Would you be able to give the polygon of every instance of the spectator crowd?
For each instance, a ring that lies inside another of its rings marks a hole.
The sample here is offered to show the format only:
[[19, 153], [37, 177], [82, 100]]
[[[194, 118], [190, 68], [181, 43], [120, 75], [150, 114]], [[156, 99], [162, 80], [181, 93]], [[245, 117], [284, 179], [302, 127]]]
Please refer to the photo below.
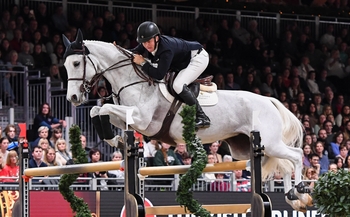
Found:
[[[218, 89], [234, 91], [242, 90], [279, 99], [301, 122], [305, 129], [303, 151], [304, 179], [316, 179], [328, 170], [345, 169], [350, 168], [349, 150], [350, 146], [350, 90], [348, 86], [350, 76], [350, 37], [349, 28], [345, 27], [335, 32], [333, 24], [329, 24], [318, 40], [309, 25], [300, 26], [295, 22], [291, 22], [283, 31], [280, 41], [272, 41], [259, 31], [259, 22], [252, 18], [246, 27], [238, 20], [223, 17], [218, 24], [199, 17], [190, 35], [174, 27], [165, 30], [160, 26], [162, 33], [177, 37], [199, 41], [210, 55], [210, 62], [202, 77], [213, 75]], [[114, 42], [125, 48], [130, 49], [136, 46], [136, 30], [138, 23], [127, 19], [123, 11], [116, 14], [106, 11], [102, 14], [95, 14], [91, 9], [85, 13], [78, 9], [66, 16], [61, 5], [57, 6], [54, 11], [48, 11], [45, 3], [38, 3], [37, 8], [21, 7], [14, 5], [1, 11], [0, 32], [0, 68], [8, 71], [1, 74], [0, 90], [2, 102], [6, 105], [15, 106], [22, 103], [20, 75], [13, 72], [26, 65], [31, 70], [40, 70], [43, 76], [48, 76], [55, 82], [67, 82], [67, 76], [63, 64], [64, 47], [61, 36], [63, 33], [70, 41], [74, 41], [78, 28], [82, 31], [84, 39]], [[34, 121], [34, 128], [37, 133], [36, 140], [30, 143], [31, 151], [30, 167], [44, 167], [70, 164], [72, 157], [68, 145], [62, 136], [62, 128], [66, 127], [65, 121], [52, 117], [49, 103], [43, 103]], [[144, 143], [145, 158], [149, 166], [162, 166], [191, 164], [191, 156], [186, 150], [186, 144], [178, 144], [174, 151], [168, 144], [151, 140], [146, 142], [141, 137], [139, 141]], [[9, 181], [2, 176], [18, 177], [18, 144], [24, 142], [22, 137], [17, 139], [16, 126], [10, 124], [5, 129], [0, 141], [0, 180], [4, 182]], [[208, 189], [216, 191], [224, 191], [233, 187], [224, 181], [234, 175], [237, 180], [236, 191], [250, 191], [249, 174], [245, 171], [229, 171], [228, 173], [212, 174], [203, 174], [202, 178], [207, 180]], [[205, 146], [208, 152], [208, 163], [215, 163], [232, 160], [224, 142], [219, 141]], [[86, 139], [82, 134], [81, 139], [90, 163], [99, 162], [103, 153], [98, 149], [87, 149]], [[100, 171], [89, 174], [82, 174], [83, 177], [106, 178], [112, 177], [123, 178], [123, 171]], [[105, 93], [111, 92], [105, 80], [99, 89]], [[123, 156], [120, 152], [114, 152], [110, 160], [121, 160]], [[280, 179], [279, 172], [275, 171], [275, 178]]]

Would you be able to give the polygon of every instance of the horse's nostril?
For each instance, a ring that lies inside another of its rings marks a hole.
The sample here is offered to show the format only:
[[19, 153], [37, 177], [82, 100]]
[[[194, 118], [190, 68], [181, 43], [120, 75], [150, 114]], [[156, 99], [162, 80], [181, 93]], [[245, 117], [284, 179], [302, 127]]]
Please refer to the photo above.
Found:
[[75, 94], [71, 96], [71, 100], [73, 101], [77, 101], [77, 95]]

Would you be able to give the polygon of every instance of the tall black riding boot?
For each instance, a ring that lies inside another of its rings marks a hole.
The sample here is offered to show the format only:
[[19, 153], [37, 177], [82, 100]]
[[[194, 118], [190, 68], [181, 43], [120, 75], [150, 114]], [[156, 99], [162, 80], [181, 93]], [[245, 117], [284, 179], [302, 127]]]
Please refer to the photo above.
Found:
[[199, 128], [206, 128], [210, 126], [210, 120], [206, 115], [199, 104], [198, 100], [196, 98], [187, 86], [188, 85], [184, 85], [183, 88], [182, 92], [179, 95], [187, 105], [192, 106], [192, 105], [196, 105], [196, 127]]

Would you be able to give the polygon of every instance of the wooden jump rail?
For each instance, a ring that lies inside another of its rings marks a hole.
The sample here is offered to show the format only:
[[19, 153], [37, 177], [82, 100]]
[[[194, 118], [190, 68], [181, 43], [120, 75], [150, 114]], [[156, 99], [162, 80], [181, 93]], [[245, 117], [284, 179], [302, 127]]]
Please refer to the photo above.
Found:
[[90, 172], [101, 171], [116, 170], [121, 168], [122, 166], [122, 162], [124, 161], [113, 161], [109, 162], [91, 163], [83, 164], [79, 164], [62, 166], [48, 167], [33, 168], [27, 169], [24, 170], [24, 175], [29, 176], [47, 176], [51, 175], [72, 174], [86, 173]]
[[[170, 166], [144, 167], [139, 169], [139, 174], [146, 176], [167, 175], [179, 174], [183, 174], [187, 172], [189, 170], [190, 166], [191, 165], [179, 165], [177, 166]], [[246, 159], [245, 161], [227, 162], [212, 164], [207, 164], [204, 170], [203, 169], [203, 173], [214, 172], [219, 172], [237, 170], [245, 170], [248, 161]]]

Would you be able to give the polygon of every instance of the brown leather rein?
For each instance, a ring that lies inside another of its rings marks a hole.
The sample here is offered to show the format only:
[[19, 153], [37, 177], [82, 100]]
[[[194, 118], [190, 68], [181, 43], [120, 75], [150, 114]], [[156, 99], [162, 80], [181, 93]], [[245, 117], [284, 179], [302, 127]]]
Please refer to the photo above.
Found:
[[[68, 78], [68, 81], [76, 80], [77, 81], [82, 81], [80, 88], [81, 94], [90, 93], [92, 88], [96, 86], [96, 85], [103, 76], [105, 72], [123, 67], [125, 66], [132, 65], [135, 72], [142, 80], [134, 82], [120, 88], [117, 94], [113, 93], [107, 97], [103, 97], [101, 98], [108, 99], [114, 96], [117, 98], [118, 104], [120, 104], [120, 95], [121, 91], [128, 87], [141, 83], [146, 82], [150, 85], [154, 84], [154, 80], [150, 77], [141, 71], [133, 61], [134, 55], [130, 52], [125, 49], [114, 43], [113, 43], [116, 48], [123, 54], [127, 57], [127, 58], [120, 61], [110, 66], [106, 69], [98, 73], [97, 69], [94, 63], [91, 59], [85, 52], [85, 46], [83, 42], [81, 50], [74, 49], [75, 52], [79, 52], [83, 54], [84, 67], [83, 74], [83, 78]], [[86, 78], [86, 62], [87, 64], [86, 58], [90, 61], [93, 66], [95, 71], [95, 75], [91, 79], [89, 82]]]

